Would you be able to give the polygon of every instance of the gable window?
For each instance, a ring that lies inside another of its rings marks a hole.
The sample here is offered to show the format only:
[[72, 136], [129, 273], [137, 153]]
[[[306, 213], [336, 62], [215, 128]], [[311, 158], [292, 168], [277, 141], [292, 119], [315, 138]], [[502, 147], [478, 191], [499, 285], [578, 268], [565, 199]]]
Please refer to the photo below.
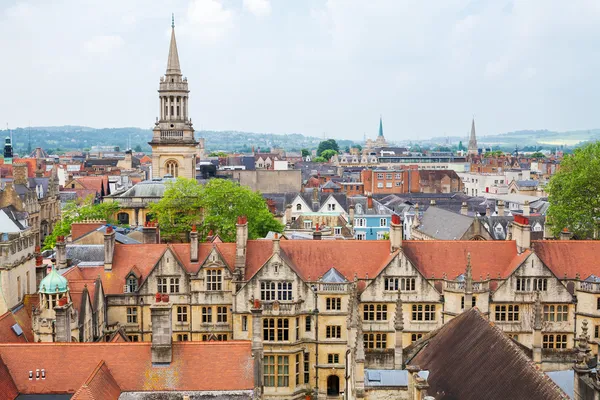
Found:
[[293, 300], [292, 293], [292, 282], [278, 282], [277, 285], [278, 289], [277, 290], [278, 301], [289, 301]]
[[535, 278], [537, 279], [533, 279], [533, 290], [536, 291], [547, 291], [547, 279], [545, 278]]
[[292, 286], [292, 282], [288, 281], [277, 282], [277, 284], [272, 281], [261, 281], [261, 301], [273, 301], [277, 300], [282, 301], [293, 301]]
[[363, 320], [368, 321], [383, 321], [387, 320], [387, 305], [383, 304], [365, 304], [363, 307]]
[[416, 278], [406, 278], [390, 277], [386, 277], [384, 281], [384, 290], [389, 291], [398, 291], [398, 289], [405, 291], [415, 291]]
[[202, 323], [212, 323], [212, 307], [202, 307]]
[[387, 334], [383, 333], [368, 333], [363, 335], [364, 345], [365, 349], [383, 349], [387, 348]]
[[519, 321], [519, 305], [495, 305], [495, 317], [496, 321], [506, 321], [510, 322]]
[[179, 278], [170, 278], [170, 293], [179, 293]]
[[[476, 296], [472, 296], [471, 307], [475, 307], [476, 305]], [[463, 295], [461, 298], [461, 309], [464, 309], [465, 307], [465, 299]]]
[[302, 209], [302, 208], [301, 204], [297, 204], [296, 206], [296, 210], [299, 211], [303, 210]]
[[275, 299], [275, 282], [267, 281], [262, 281], [261, 284], [261, 300], [264, 301], [274, 301]]
[[335, 211], [336, 207], [335, 208], [335, 204], [328, 204], [328, 211]]
[[330, 325], [326, 326], [326, 338], [341, 338], [341, 326], [337, 325]]
[[207, 269], [206, 272], [206, 289], [209, 291], [218, 291], [222, 290], [222, 271], [219, 269]]
[[225, 306], [218, 306], [217, 309], [217, 322], [220, 323], [226, 323], [227, 321], [227, 307]]
[[341, 298], [337, 297], [330, 297], [326, 298], [326, 310], [341, 310]]
[[531, 291], [531, 280], [528, 278], [517, 278], [516, 281], [516, 291]]
[[127, 280], [124, 292], [127, 293], [135, 293], [137, 290], [137, 278], [134, 276], [130, 276]]
[[289, 318], [265, 318], [263, 321], [263, 341], [289, 341]]
[[188, 321], [188, 310], [187, 306], [177, 306], [177, 321], [183, 323]]
[[568, 305], [544, 305], [544, 321], [551, 322], [564, 322], [568, 321]]
[[339, 354], [334, 354], [330, 353], [329, 355], [328, 353], [328, 364], [339, 364]]
[[436, 307], [434, 304], [412, 304], [412, 321], [435, 321], [436, 317], [435, 311]]
[[161, 277], [157, 278], [158, 292], [159, 293], [167, 293], [167, 290], [168, 282], [167, 278], [159, 278]]
[[137, 324], [138, 320], [137, 319], [137, 307], [127, 307], [127, 323], [132, 324]]

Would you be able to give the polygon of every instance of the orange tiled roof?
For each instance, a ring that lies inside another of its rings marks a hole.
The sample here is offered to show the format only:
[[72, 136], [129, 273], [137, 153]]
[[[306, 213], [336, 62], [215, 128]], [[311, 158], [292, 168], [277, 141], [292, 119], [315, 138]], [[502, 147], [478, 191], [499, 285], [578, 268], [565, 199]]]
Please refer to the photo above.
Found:
[[[0, 342], [5, 343], [26, 343], [27, 340], [24, 334], [17, 336], [12, 329], [13, 325], [18, 324], [14, 316], [10, 310], [0, 317]], [[22, 327], [23, 331], [26, 330]]]
[[9, 371], [7, 367], [0, 356], [0, 392], [4, 398], [9, 400], [13, 400], [20, 394]]
[[506, 278], [516, 266], [518, 256], [515, 241], [458, 241], [450, 240], [446, 241], [432, 240], [430, 241], [404, 241], [402, 245], [403, 251], [421, 273], [428, 279], [433, 277], [441, 279], [446, 272], [448, 279], [454, 279], [465, 272], [467, 263], [467, 254], [470, 253], [473, 279], [478, 281], [481, 275], [484, 280], [488, 273], [492, 279], [500, 277]]
[[108, 176], [84, 176], [82, 177], [78, 177], [74, 179], [86, 189], [96, 191], [97, 193], [101, 193], [102, 186], [104, 186], [105, 192], [108, 184]]
[[117, 400], [121, 393], [121, 389], [104, 361], [100, 361], [98, 365], [87, 380], [77, 391], [71, 399], [72, 400]]
[[532, 245], [535, 252], [542, 261], [559, 279], [563, 279], [565, 276], [569, 279], [574, 279], [579, 275], [580, 279], [584, 280], [591, 275], [600, 276], [600, 241], [586, 240], [579, 241], [573, 240], [566, 241], [554, 240], [544, 240], [542, 241], [533, 241]]
[[[101, 361], [105, 362], [118, 386], [124, 391], [214, 391], [251, 390], [253, 386], [253, 362], [251, 354], [251, 345], [249, 341], [229, 341], [225, 342], [173, 342], [173, 360], [170, 364], [153, 365], [151, 359], [151, 342], [131, 343], [46, 343], [24, 344], [0, 344], [0, 356], [8, 368], [20, 394], [64, 393], [73, 393], [90, 377]], [[44, 367], [47, 379], [29, 380], [28, 371]]]

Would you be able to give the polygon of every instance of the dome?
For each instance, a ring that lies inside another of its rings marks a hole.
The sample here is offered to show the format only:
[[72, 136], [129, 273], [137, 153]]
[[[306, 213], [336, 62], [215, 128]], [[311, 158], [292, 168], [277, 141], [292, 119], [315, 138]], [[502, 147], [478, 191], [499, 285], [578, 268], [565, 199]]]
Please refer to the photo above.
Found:
[[51, 271], [40, 283], [39, 292], [48, 294], [63, 293], [67, 291], [67, 279], [60, 275], [53, 266]]

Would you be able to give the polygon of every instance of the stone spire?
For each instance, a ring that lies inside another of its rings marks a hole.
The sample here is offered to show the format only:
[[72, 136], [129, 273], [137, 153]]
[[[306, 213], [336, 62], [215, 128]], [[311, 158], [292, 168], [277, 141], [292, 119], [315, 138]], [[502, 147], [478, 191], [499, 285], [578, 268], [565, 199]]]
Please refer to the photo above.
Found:
[[589, 371], [588, 362], [590, 358], [591, 350], [588, 341], [589, 338], [588, 333], [588, 322], [586, 318], [582, 322], [582, 329], [581, 333], [578, 338], [577, 351], [577, 358], [575, 368], [576, 371], [581, 372], [585, 372]]
[[533, 360], [536, 364], [540, 365], [542, 361], [542, 307], [540, 299], [540, 292], [536, 291], [535, 297], [534, 312], [534, 319], [533, 346]]
[[172, 28], [171, 37], [166, 74], [167, 75], [181, 75], [181, 71], [180, 66], [176, 41], [174, 27], [175, 27], [174, 20], [174, 14], [172, 14]]
[[396, 331], [403, 331], [404, 327], [403, 318], [403, 311], [402, 306], [403, 304], [401, 296], [401, 291], [399, 288], [398, 292], [398, 296], [397, 298], [396, 307], [394, 321], [394, 326]]
[[467, 255], [467, 263], [465, 275], [465, 285], [464, 308], [465, 311], [469, 310], [472, 306], [473, 292], [473, 281], [472, 276], [471, 259], [471, 255], [469, 252]]
[[401, 296], [401, 291], [399, 288], [394, 319], [395, 337], [394, 368], [400, 370], [403, 366], [403, 332], [404, 328], [403, 317], [403, 312], [402, 308], [403, 304]]
[[378, 136], [381, 137], [383, 137], [383, 131], [382, 120], [382, 116], [380, 116], [380, 120]]
[[478, 147], [477, 143], [475, 127], [474, 119], [473, 117], [469, 142], [468, 145], [468, 154], [478, 155]]

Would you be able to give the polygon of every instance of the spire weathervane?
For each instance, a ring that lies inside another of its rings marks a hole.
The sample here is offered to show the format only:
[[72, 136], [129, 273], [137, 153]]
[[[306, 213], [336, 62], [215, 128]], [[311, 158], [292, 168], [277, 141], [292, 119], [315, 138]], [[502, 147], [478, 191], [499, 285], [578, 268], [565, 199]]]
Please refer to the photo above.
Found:
[[173, 29], [175, 25], [174, 22], [174, 13], [172, 13], [172, 27]]

